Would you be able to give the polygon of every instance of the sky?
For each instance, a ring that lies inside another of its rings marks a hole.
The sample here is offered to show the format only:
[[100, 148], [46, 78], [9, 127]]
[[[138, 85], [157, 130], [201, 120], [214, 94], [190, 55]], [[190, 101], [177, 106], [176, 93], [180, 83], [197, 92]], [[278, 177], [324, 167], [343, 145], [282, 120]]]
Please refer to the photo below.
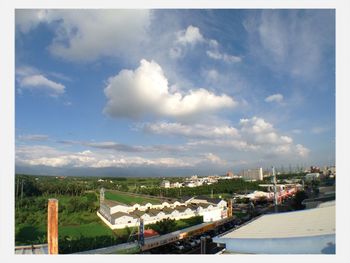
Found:
[[16, 172], [57, 175], [175, 176], [223, 174], [230, 170], [237, 173], [242, 169], [317, 165], [318, 166], [335, 165], [335, 11], [326, 9], [279, 9], [163, 10], [79, 10], [57, 9], [53, 10], [17, 9], [15, 15], [15, 158]]

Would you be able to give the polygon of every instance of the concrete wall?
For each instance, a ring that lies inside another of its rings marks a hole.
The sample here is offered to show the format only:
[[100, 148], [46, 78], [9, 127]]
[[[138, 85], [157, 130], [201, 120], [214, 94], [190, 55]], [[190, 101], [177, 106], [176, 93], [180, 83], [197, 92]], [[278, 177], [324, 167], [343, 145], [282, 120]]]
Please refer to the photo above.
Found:
[[218, 208], [207, 211], [209, 210], [203, 212], [202, 214], [203, 218], [203, 222], [209, 222], [216, 221], [222, 219], [222, 209], [221, 209]]

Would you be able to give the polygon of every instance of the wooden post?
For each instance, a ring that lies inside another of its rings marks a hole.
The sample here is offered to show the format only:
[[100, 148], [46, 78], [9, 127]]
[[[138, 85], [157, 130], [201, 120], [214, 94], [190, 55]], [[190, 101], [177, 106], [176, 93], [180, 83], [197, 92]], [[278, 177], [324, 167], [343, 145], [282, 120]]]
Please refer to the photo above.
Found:
[[233, 202], [231, 198], [228, 200], [227, 217], [228, 215], [228, 217], [232, 217], [233, 215]]
[[47, 233], [48, 233], [47, 239], [48, 243], [48, 253], [51, 254], [58, 254], [58, 200], [56, 199], [49, 199], [48, 202], [48, 229]]

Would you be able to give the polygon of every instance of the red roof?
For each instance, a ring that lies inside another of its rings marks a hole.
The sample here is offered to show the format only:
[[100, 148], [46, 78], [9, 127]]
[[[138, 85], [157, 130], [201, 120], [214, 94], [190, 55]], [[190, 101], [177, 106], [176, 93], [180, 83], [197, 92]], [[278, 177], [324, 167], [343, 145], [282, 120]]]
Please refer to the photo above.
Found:
[[147, 229], [145, 230], [144, 231], [144, 236], [145, 238], [154, 236], [158, 236], [159, 234], [158, 232], [152, 229]]

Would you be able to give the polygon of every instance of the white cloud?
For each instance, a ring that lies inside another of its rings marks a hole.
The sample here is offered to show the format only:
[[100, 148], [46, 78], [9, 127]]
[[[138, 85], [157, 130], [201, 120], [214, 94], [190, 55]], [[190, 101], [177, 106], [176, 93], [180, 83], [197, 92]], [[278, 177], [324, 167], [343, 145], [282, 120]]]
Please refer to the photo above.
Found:
[[326, 67], [330, 64], [325, 59], [326, 54], [329, 54], [330, 50], [334, 50], [334, 40], [331, 36], [335, 34], [334, 17], [334, 10], [315, 11], [307, 11], [295, 10], [287, 13], [282, 10], [264, 10], [258, 15], [247, 16], [243, 24], [249, 35], [251, 53], [261, 60], [264, 64], [269, 66], [272, 70], [280, 72], [286, 72], [293, 76], [308, 78], [318, 77], [318, 74], [321, 67]]
[[284, 98], [282, 94], [274, 94], [272, 95], [271, 95], [265, 98], [265, 102], [275, 102], [280, 103], [282, 102]]
[[297, 152], [300, 156], [305, 157], [309, 154], [310, 150], [308, 149], [302, 145], [301, 144], [297, 144], [296, 147]]
[[107, 85], [104, 91], [108, 101], [103, 111], [113, 117], [125, 117], [136, 118], [142, 115], [152, 114], [161, 116], [178, 117], [193, 116], [199, 114], [212, 112], [224, 108], [230, 108], [235, 106], [236, 102], [230, 97], [224, 94], [218, 96], [204, 89], [189, 90], [186, 94], [178, 92], [170, 93], [169, 88], [168, 81], [164, 75], [162, 68], [155, 61], [149, 61], [142, 59], [139, 66], [135, 71], [125, 69], [119, 72], [116, 76], [109, 78]]
[[241, 134], [244, 134], [245, 138], [249, 141], [260, 144], [289, 144], [293, 142], [292, 138], [286, 136], [282, 136], [277, 133], [274, 128], [273, 125], [265, 121], [263, 118], [254, 117], [250, 119], [241, 119], [240, 122], [241, 129], [240, 130]]
[[206, 52], [207, 56], [213, 59], [217, 60], [221, 60], [227, 63], [236, 63], [242, 61], [241, 57], [235, 56], [229, 54], [223, 53], [219, 51], [219, 44], [217, 40], [213, 39], [208, 39], [204, 37], [201, 33], [199, 28], [191, 25], [186, 29], [178, 31], [176, 35], [175, 45], [170, 49], [169, 54], [171, 58], [178, 58], [183, 56], [185, 52], [184, 51], [184, 47], [188, 45], [192, 47], [200, 43], [204, 44], [209, 48]]
[[186, 30], [182, 30], [178, 32], [177, 33], [177, 37], [176, 42], [177, 42], [184, 45], [188, 44], [193, 45], [197, 44], [197, 43], [205, 41], [201, 33], [200, 32], [199, 28], [189, 25]]
[[143, 129], [148, 132], [154, 133], [155, 134], [174, 135], [188, 137], [218, 138], [229, 137], [234, 138], [240, 136], [236, 128], [226, 125], [218, 126], [214, 125], [210, 126], [210, 125], [199, 124], [187, 125], [179, 123], [160, 122], [158, 123], [148, 123], [143, 125]]
[[311, 129], [311, 133], [316, 134], [320, 134], [325, 132], [330, 129], [326, 127], [314, 127]]
[[28, 141], [46, 141], [50, 138], [49, 137], [48, 135], [38, 134], [29, 134], [25, 135], [19, 135], [18, 138], [19, 140]]
[[63, 84], [56, 82], [53, 81], [40, 74], [41, 75], [34, 75], [26, 76], [22, 78], [20, 78], [19, 83], [20, 89], [23, 90], [23, 89], [38, 90], [46, 91], [52, 96], [57, 96], [62, 95], [65, 91], [65, 87]]
[[47, 12], [43, 10], [23, 9], [16, 9], [15, 14], [15, 22], [16, 26], [18, 26], [19, 30], [24, 33], [27, 33], [34, 28], [40, 23], [45, 21], [46, 13]]
[[213, 69], [211, 69], [209, 70], [204, 72], [204, 76], [206, 76], [206, 78], [210, 81], [214, 82], [218, 80], [220, 76], [220, 75], [217, 70]]
[[206, 155], [205, 153], [205, 158], [211, 162], [218, 165], [226, 165], [227, 163], [228, 162], [224, 160], [219, 157], [219, 156], [212, 153], [207, 153]]
[[103, 56], [119, 56], [124, 55], [126, 51], [130, 54], [140, 48], [140, 44], [147, 37], [147, 29], [150, 23], [150, 11], [142, 9], [128, 10], [77, 10], [59, 9], [55, 10], [22, 10], [16, 13], [16, 24], [21, 31], [25, 33], [34, 28], [40, 23], [45, 23], [50, 25], [54, 30], [55, 36], [49, 48], [51, 53], [67, 60], [78, 61], [91, 61]]
[[112, 154], [103, 151], [95, 152], [88, 150], [76, 152], [63, 151], [52, 147], [36, 145], [34, 146], [16, 146], [16, 165], [42, 166], [55, 167], [89, 167], [94, 168], [117, 167], [138, 167], [142, 166], [163, 167], [191, 167], [198, 163], [198, 160], [193, 161], [193, 159], [164, 157], [148, 158], [137, 156], [129, 156]]
[[217, 50], [207, 50], [206, 53], [208, 56], [209, 57], [216, 60], [223, 60], [224, 62], [231, 63], [235, 63], [240, 62], [242, 61], [241, 57], [230, 55], [225, 53], [221, 53]]
[[273, 153], [282, 154], [293, 154], [295, 153], [302, 157], [307, 156], [310, 150], [300, 144], [294, 145], [292, 138], [284, 135], [280, 135], [275, 129], [272, 124], [268, 123], [263, 118], [254, 117], [250, 119], [240, 119], [240, 127], [241, 125], [240, 134], [248, 143], [260, 145], [265, 151]]
[[192, 124], [173, 123], [169, 122], [147, 123], [139, 127], [145, 131], [160, 135], [181, 136], [189, 139], [186, 144], [187, 151], [191, 150], [196, 151], [208, 151], [208, 149], [224, 151], [228, 149], [233, 149], [239, 152], [253, 152], [257, 154], [274, 154], [287, 155], [291, 156], [295, 155], [304, 157], [310, 153], [308, 149], [301, 145], [295, 145], [291, 137], [281, 134], [274, 128], [272, 124], [259, 117], [253, 117], [249, 119], [241, 119], [238, 128], [225, 124], [218, 125], [200, 124], [196, 123]]

